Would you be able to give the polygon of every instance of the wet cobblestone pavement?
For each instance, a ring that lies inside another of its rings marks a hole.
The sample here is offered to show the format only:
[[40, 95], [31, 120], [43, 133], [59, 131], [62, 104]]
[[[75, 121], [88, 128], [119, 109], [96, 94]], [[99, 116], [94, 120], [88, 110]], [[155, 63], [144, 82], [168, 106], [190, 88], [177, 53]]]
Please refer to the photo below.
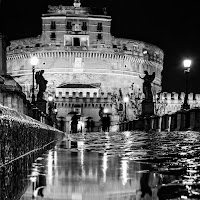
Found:
[[78, 141], [78, 148], [67, 149], [67, 139], [61, 142], [55, 146], [33, 155], [27, 156], [7, 166], [0, 169], [0, 178], [1, 182], [0, 189], [0, 200], [11, 200], [15, 199], [26, 200], [30, 199], [57, 200], [132, 200], [142, 200], [189, 199], [200, 199], [200, 160], [199, 156], [200, 152], [200, 132], [186, 132], [155, 133], [133, 132], [111, 133], [98, 133], [76, 134], [70, 136], [72, 140]]

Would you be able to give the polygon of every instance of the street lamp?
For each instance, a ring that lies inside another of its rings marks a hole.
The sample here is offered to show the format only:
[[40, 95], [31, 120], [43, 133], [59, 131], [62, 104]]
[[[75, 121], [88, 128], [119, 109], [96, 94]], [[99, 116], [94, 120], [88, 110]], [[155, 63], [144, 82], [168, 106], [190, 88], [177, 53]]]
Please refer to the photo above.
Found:
[[108, 112], [108, 108], [104, 108], [104, 110], [103, 110], [106, 115]]
[[57, 128], [57, 122], [56, 118], [58, 111], [56, 107], [56, 104], [55, 104], [53, 96], [49, 96], [48, 99], [48, 112], [50, 121], [50, 125], [53, 126], [55, 125]]
[[35, 67], [38, 63], [39, 60], [38, 59], [36, 56], [33, 56], [30, 61], [32, 66], [32, 103], [35, 104], [35, 98], [34, 89], [35, 85], [34, 87], [34, 82], [35, 76], [34, 78], [35, 74]]
[[127, 95], [125, 98], [124, 96], [125, 109], [125, 114], [124, 121], [127, 121], [127, 117], [126, 114], [127, 116], [126, 111], [126, 104], [128, 103], [129, 99], [129, 97]]
[[188, 103], [188, 76], [190, 71], [191, 61], [192, 60], [187, 59], [183, 61], [183, 63], [185, 70], [184, 68], [185, 80], [185, 93], [184, 102], [182, 106], [182, 110], [183, 109], [187, 110], [190, 109], [190, 105]]

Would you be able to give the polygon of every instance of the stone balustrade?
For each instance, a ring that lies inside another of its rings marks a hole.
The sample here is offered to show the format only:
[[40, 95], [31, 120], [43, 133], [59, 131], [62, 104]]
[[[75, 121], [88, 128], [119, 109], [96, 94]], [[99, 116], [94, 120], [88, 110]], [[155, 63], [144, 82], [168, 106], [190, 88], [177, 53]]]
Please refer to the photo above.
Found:
[[147, 131], [159, 131], [157, 132], [166, 131], [168, 132], [173, 131], [188, 131], [186, 130], [200, 131], [200, 108], [192, 108], [194, 109], [186, 110], [180, 110], [172, 114], [168, 114], [161, 116], [156, 116], [144, 117], [137, 120], [130, 121], [121, 123], [119, 126], [119, 130], [122, 131], [130, 131], [134, 130]]

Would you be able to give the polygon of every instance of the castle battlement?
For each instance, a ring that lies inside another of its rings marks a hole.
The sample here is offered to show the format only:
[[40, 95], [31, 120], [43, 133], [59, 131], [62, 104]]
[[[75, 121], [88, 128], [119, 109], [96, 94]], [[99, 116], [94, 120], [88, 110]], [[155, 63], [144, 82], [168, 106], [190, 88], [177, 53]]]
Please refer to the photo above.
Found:
[[58, 97], [57, 95], [54, 100], [55, 103], [57, 108], [66, 107], [71, 108], [76, 107], [80, 107], [84, 108], [85, 107], [90, 108], [94, 108], [98, 109], [101, 107], [103, 107], [112, 108], [111, 93], [106, 93], [108, 94], [102, 93], [101, 92], [98, 96], [96, 92], [92, 94], [88, 92], [84, 97], [82, 93], [80, 93], [66, 94], [66, 96], [62, 96], [61, 92]]
[[71, 98], [88, 99], [92, 99], [92, 101], [99, 101], [100, 99], [105, 100], [109, 102], [111, 101], [111, 97], [112, 97], [111, 93], [107, 93], [101, 92], [102, 93], [92, 92], [74, 92], [72, 91], [68, 92], [64, 92], [64, 93], [59, 91], [59, 93], [56, 89], [55, 98], [58, 100], [66, 99]]
[[[158, 109], [161, 106], [163, 110], [163, 114], [173, 113], [176, 112], [181, 109], [181, 107], [184, 101], [185, 93], [183, 92], [179, 93], [173, 92], [171, 93], [163, 92], [158, 94], [157, 95], [155, 100], [154, 98], [155, 105]], [[200, 107], [200, 94], [189, 93], [188, 96], [188, 103], [190, 106], [190, 108]]]
[[[184, 101], [185, 93], [183, 92], [179, 93], [173, 92], [171, 93], [164, 92], [157, 94], [157, 98], [160, 100], [166, 100], [170, 102], [176, 101], [174, 102], [183, 101]], [[188, 96], [188, 100], [192, 102], [193, 101], [200, 101], [200, 94], [189, 93]]]

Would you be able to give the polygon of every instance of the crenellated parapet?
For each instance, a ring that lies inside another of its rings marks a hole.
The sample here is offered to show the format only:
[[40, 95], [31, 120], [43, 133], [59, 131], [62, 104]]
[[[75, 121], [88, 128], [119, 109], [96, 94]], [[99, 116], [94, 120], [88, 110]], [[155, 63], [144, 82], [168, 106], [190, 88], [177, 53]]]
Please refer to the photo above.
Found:
[[[181, 109], [181, 107], [184, 101], [185, 93], [181, 92], [181, 93], [172, 92], [172, 93], [163, 92], [158, 94], [157, 95], [155, 100], [156, 104], [164, 104], [166, 105], [165, 110], [165, 114], [169, 113], [173, 113]], [[200, 94], [197, 94], [191, 93], [189, 94], [188, 95], [188, 103], [190, 106], [190, 108], [199, 107], [200, 107]]]
[[101, 99], [105, 100], [109, 102], [111, 102], [111, 99], [112, 95], [113, 94], [109, 93], [100, 92], [102, 93], [93, 92], [89, 92], [89, 91], [84, 93], [82, 92], [64, 92], [66, 93], [59, 92], [55, 93], [55, 98], [60, 99], [76, 98], [80, 98], [93, 99]]
[[83, 108], [85, 107], [88, 108], [94, 108], [99, 109], [100, 107], [104, 107], [111, 108], [112, 106], [112, 99], [111, 101], [112, 96], [110, 92], [106, 94], [102, 92], [101, 94], [87, 92], [84, 96], [82, 92], [78, 93], [80, 92], [67, 93], [63, 94], [61, 92], [57, 95], [55, 95], [55, 100], [56, 105], [58, 108], [62, 107], [66, 108], [67, 106], [68, 108], [72, 107], [72, 108], [77, 106], [78, 105]]

